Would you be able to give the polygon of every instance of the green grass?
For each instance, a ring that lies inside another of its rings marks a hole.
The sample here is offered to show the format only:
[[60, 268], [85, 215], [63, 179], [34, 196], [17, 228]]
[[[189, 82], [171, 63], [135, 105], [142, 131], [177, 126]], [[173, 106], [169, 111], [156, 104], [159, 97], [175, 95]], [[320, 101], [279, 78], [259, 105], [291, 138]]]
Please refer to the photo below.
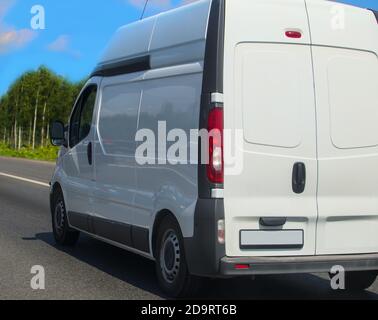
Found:
[[51, 146], [43, 147], [36, 147], [33, 151], [31, 147], [22, 147], [20, 150], [16, 150], [4, 144], [0, 143], [0, 156], [14, 157], [30, 159], [48, 161], [56, 161], [57, 155], [59, 148]]

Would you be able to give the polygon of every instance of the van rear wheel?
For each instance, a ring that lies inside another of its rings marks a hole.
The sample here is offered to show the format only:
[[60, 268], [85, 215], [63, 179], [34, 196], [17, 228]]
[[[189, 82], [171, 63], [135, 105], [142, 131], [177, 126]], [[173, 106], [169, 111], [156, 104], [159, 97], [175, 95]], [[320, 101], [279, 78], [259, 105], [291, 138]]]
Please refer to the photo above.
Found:
[[196, 293], [198, 289], [199, 281], [198, 277], [191, 275], [188, 270], [184, 252], [183, 239], [180, 229], [177, 222], [169, 216], [167, 216], [162, 221], [158, 230], [156, 241], [156, 250], [155, 254], [156, 260], [156, 271], [159, 284], [164, 293], [171, 297], [186, 297]]
[[377, 275], [377, 271], [350, 271], [345, 273], [345, 286], [346, 290], [351, 291], [360, 291], [364, 290], [368, 288], [375, 282]]
[[61, 191], [57, 191], [54, 196], [52, 206], [52, 224], [54, 237], [57, 244], [65, 246], [71, 246], [75, 245], [78, 240], [80, 233], [77, 231], [70, 228], [68, 224], [67, 215], [65, 204]]

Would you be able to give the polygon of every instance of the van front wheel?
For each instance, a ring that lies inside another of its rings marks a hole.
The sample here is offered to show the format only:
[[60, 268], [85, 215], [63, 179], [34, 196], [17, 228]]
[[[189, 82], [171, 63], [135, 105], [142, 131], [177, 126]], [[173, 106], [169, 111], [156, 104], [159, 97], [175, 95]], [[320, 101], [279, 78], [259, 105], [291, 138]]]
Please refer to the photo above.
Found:
[[199, 280], [197, 277], [190, 275], [187, 266], [181, 232], [177, 222], [168, 215], [161, 223], [159, 228], [156, 240], [156, 250], [155, 254], [156, 260], [156, 271], [159, 284], [162, 289], [168, 296], [175, 297], [183, 297], [192, 295], [197, 291]]
[[68, 224], [67, 215], [65, 204], [62, 193], [58, 190], [54, 195], [52, 206], [52, 225], [54, 237], [57, 244], [65, 246], [71, 246], [75, 245], [78, 240], [80, 232], [71, 229]]

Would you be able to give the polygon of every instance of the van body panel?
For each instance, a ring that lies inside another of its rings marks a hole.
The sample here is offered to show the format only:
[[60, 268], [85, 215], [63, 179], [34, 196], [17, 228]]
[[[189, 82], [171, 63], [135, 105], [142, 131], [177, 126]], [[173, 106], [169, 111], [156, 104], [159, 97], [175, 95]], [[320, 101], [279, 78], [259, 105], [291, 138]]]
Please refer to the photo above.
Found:
[[378, 60], [375, 54], [361, 50], [314, 46], [313, 50], [317, 108], [319, 177], [318, 184], [318, 203], [319, 217], [317, 231], [317, 254], [330, 254], [363, 253], [378, 252], [378, 169], [376, 164], [378, 160], [378, 132], [377, 128], [378, 116]]
[[[193, 216], [198, 195], [197, 176], [197, 165], [188, 163], [191, 149], [197, 151], [198, 145], [197, 141], [191, 144], [187, 139], [190, 135], [190, 130], [198, 129], [198, 124], [200, 105], [200, 99], [202, 83], [202, 72], [198, 72], [197, 65], [192, 65], [192, 69], [183, 65], [182, 72], [179, 67], [175, 76], [165, 77], [165, 72], [161, 70], [161, 77], [157, 76], [158, 71], [148, 71], [145, 76], [146, 80], [139, 84], [143, 92], [139, 115], [138, 130], [148, 130], [154, 134], [154, 139], [151, 143], [157, 143], [155, 152], [156, 156], [151, 159], [151, 163], [136, 166], [137, 186], [135, 192], [135, 203], [138, 212], [135, 216], [135, 224], [152, 227], [155, 215], [161, 210], [165, 209], [175, 213], [182, 229], [183, 237], [193, 237]], [[187, 142], [178, 159], [170, 150], [178, 140]], [[137, 148], [146, 142], [141, 141], [137, 143]], [[158, 145], [163, 152], [158, 154]], [[168, 141], [165, 147], [163, 143], [166, 138]]]
[[134, 191], [136, 186], [135, 167], [135, 134], [137, 126], [139, 107], [142, 92], [137, 82], [143, 78], [143, 73], [137, 73], [135, 74], [104, 78], [101, 88], [101, 105], [98, 111], [97, 124], [98, 129], [97, 136], [95, 140], [94, 151], [96, 166], [95, 170], [96, 174], [96, 186], [94, 190], [94, 212], [96, 217], [123, 223], [132, 224], [135, 211], [133, 202], [134, 200]]
[[[94, 168], [88, 162], [87, 153], [88, 143], [93, 140], [97, 129], [93, 122], [92, 123], [87, 137], [72, 148], [70, 148], [63, 154], [61, 163], [63, 172], [63, 179], [60, 181], [63, 189], [65, 190], [66, 197], [70, 199], [67, 203], [67, 210], [70, 211], [91, 215], [93, 211], [93, 191], [95, 182], [95, 175]], [[99, 105], [99, 89], [102, 79], [98, 77], [94, 77], [88, 81], [81, 91], [76, 101], [70, 117], [71, 118], [76, 109], [79, 108], [81, 97], [86, 89], [92, 86], [97, 86], [97, 95], [93, 113], [94, 118]]]
[[127, 58], [144, 55], [149, 51], [151, 37], [156, 21], [156, 17], [151, 17], [124, 26], [119, 28], [108, 44], [99, 62], [100, 65], [106, 63], [118, 61]]
[[202, 61], [204, 58], [204, 54], [206, 42], [205, 40], [201, 40], [185, 44], [181, 44], [172, 48], [166, 49], [162, 49], [158, 51], [150, 53], [150, 57], [151, 65], [152, 69], [172, 66], [173, 65], [179, 65], [193, 63], [197, 61]]
[[326, 67], [329, 102], [328, 102], [330, 118], [330, 134], [333, 145], [339, 149], [349, 149], [373, 147], [378, 146], [378, 110], [377, 106], [378, 96], [378, 58], [374, 53], [356, 50], [349, 50], [333, 48], [321, 48], [317, 47], [313, 49], [315, 53], [315, 64], [320, 60], [328, 59]]
[[[277, 1], [246, 1], [237, 0], [226, 2], [225, 54], [224, 71], [224, 111], [225, 131], [229, 128], [243, 131], [242, 151], [243, 163], [242, 171], [238, 174], [227, 174], [227, 166], [225, 171], [224, 192], [226, 248], [226, 255], [231, 257], [256, 256], [314, 255], [317, 213], [316, 197], [317, 177], [315, 105], [309, 29], [304, 1], [284, 1], [277, 4]], [[263, 246], [259, 249], [241, 249], [240, 230], [264, 230], [272, 229], [276, 232], [283, 230], [303, 230], [304, 237], [303, 246], [294, 248], [277, 246], [268, 248]], [[299, 162], [304, 163], [306, 170], [306, 183], [304, 192], [300, 194], [294, 193], [292, 187], [292, 177], [294, 165]], [[283, 226], [273, 227], [264, 227], [259, 224], [262, 217], [286, 217], [286, 222]], [[287, 29], [300, 30], [303, 36], [299, 39], [289, 39], [284, 35]], [[225, 144], [225, 154], [230, 154], [232, 146]]]
[[[154, 217], [160, 210], [168, 210], [176, 214], [185, 237], [193, 236], [193, 217], [198, 193], [197, 186], [197, 165], [185, 165], [186, 158], [165, 160], [156, 153], [151, 161], [155, 164], [138, 165], [135, 155], [136, 150], [144, 141], [135, 142], [135, 135], [138, 129], [148, 130], [154, 134], [153, 144], [166, 138], [178, 140], [173, 134], [167, 135], [171, 129], [180, 128], [190, 136], [190, 130], [198, 126], [199, 110], [199, 99], [202, 82], [202, 69], [198, 63], [189, 66], [175, 67], [171, 70], [152, 70], [145, 73], [105, 78], [101, 88], [101, 107], [98, 114], [98, 139], [95, 144], [96, 170], [96, 183], [94, 203], [96, 217], [111, 221], [138, 226], [152, 230]], [[160, 139], [158, 133], [158, 121], [167, 121], [167, 126]], [[174, 161], [184, 161], [182, 165], [168, 164]], [[187, 144], [187, 155], [190, 156], [190, 144]], [[159, 159], [166, 162], [166, 165], [159, 164]], [[181, 124], [177, 126], [177, 120], [181, 119]], [[173, 143], [167, 143], [168, 150]], [[197, 143], [192, 148], [197, 151]]]
[[[181, 44], [202, 41], [206, 39], [206, 34], [211, 1], [207, 0], [202, 0], [191, 5], [190, 9], [183, 7], [158, 15], [155, 26], [149, 49], [151, 51], [155, 51], [172, 47], [177, 46], [177, 44]], [[193, 16], [196, 16], [196, 23], [193, 23]], [[174, 25], [175, 30], [171, 30]]]
[[311, 26], [311, 36], [312, 44], [325, 46], [349, 48], [374, 52], [378, 53], [378, 33], [377, 22], [372, 11], [340, 3], [329, 1], [306, 0], [308, 15]]
[[378, 24], [378, 11], [372, 10], [370, 10], [374, 15], [377, 21]]
[[[95, 192], [95, 216], [103, 221], [113, 221], [120, 224], [133, 225], [152, 231], [155, 215], [162, 210], [169, 210], [176, 215], [184, 237], [193, 237], [193, 218], [198, 195], [197, 172], [197, 165], [159, 165], [159, 157], [157, 153], [152, 157], [156, 164], [138, 166], [135, 151], [144, 141], [135, 142], [135, 135], [138, 129], [150, 130], [155, 136], [156, 142], [167, 138], [158, 136], [158, 121], [167, 121], [167, 134], [171, 129], [180, 128], [189, 136], [190, 129], [198, 129], [198, 123], [207, 27], [211, 1], [205, 0], [196, 3], [187, 8], [181, 8], [120, 28], [105, 53], [98, 67], [105, 69], [115, 67], [111, 62], [145, 56], [149, 58], [150, 66], [149, 70], [124, 75], [106, 76], [101, 89], [101, 107], [99, 111], [98, 131], [95, 153], [97, 163], [96, 170], [97, 179]], [[167, 150], [178, 137], [171, 134], [169, 138], [173, 141], [167, 145]], [[193, 14], [199, 19], [193, 28], [192, 21]], [[187, 144], [187, 155], [190, 156], [190, 144]], [[197, 150], [198, 146], [196, 141], [191, 149]], [[132, 48], [126, 50], [120, 42]], [[170, 32], [175, 25], [175, 33]], [[135, 35], [140, 34], [141, 39]]]
[[[208, 18], [210, 10], [211, 1], [206, 0], [197, 2], [192, 5], [190, 10], [184, 7], [174, 10], [174, 12], [163, 13], [157, 17], [149, 48], [153, 68], [157, 68], [161, 67], [200, 61], [204, 59]], [[193, 23], [193, 17], [195, 17], [195, 23]], [[172, 26], [174, 26], [174, 32], [172, 32]]]
[[[236, 46], [235, 51], [236, 64], [240, 64], [235, 76], [237, 83], [236, 88], [242, 107], [243, 129], [245, 141], [250, 144], [288, 148], [296, 148], [302, 143], [303, 135], [301, 128], [301, 105], [303, 101], [298, 93], [300, 92], [300, 76], [297, 68], [298, 58], [305, 54], [309, 59], [309, 47], [277, 44], [247, 43], [241, 43]], [[258, 72], [258, 76], [251, 76], [252, 72]], [[264, 73], [261, 67], [264, 62]], [[294, 72], [293, 79], [289, 78]]]
[[[212, 0], [202, 0], [185, 7], [179, 8], [129, 24], [120, 28], [112, 38], [99, 62], [99, 66], [109, 63], [131, 58], [147, 55], [151, 55], [151, 64], [153, 68], [157, 68], [188, 63], [203, 60], [204, 56], [209, 13]], [[191, 23], [194, 15], [196, 18], [196, 24]], [[173, 26], [174, 32], [171, 31]]]
[[[305, 4], [305, 0], [254, 0], [252, 1], [238, 0], [225, 1], [226, 23], [225, 21], [226, 37], [225, 43], [228, 47], [231, 43], [254, 42], [310, 44], [311, 41]], [[290, 30], [301, 32], [301, 38], [298, 39], [288, 38], [285, 33]]]
[[317, 239], [316, 254], [357, 254], [378, 252], [378, 170], [377, 166], [378, 156], [378, 56], [378, 26], [372, 11], [330, 2], [307, 0], [307, 6], [311, 30], [317, 116], [318, 164], [319, 170], [317, 199], [319, 216], [317, 228]]

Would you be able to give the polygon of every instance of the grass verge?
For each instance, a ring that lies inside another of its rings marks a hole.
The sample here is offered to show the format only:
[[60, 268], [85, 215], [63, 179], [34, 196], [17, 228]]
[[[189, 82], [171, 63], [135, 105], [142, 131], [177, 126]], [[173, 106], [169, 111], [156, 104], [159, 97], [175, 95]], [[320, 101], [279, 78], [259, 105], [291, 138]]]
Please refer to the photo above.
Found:
[[52, 146], [42, 147], [38, 147], [33, 150], [31, 147], [23, 147], [19, 150], [16, 150], [6, 145], [0, 143], [0, 156], [13, 157], [31, 159], [35, 160], [52, 161], [56, 161], [57, 155], [59, 148]]

